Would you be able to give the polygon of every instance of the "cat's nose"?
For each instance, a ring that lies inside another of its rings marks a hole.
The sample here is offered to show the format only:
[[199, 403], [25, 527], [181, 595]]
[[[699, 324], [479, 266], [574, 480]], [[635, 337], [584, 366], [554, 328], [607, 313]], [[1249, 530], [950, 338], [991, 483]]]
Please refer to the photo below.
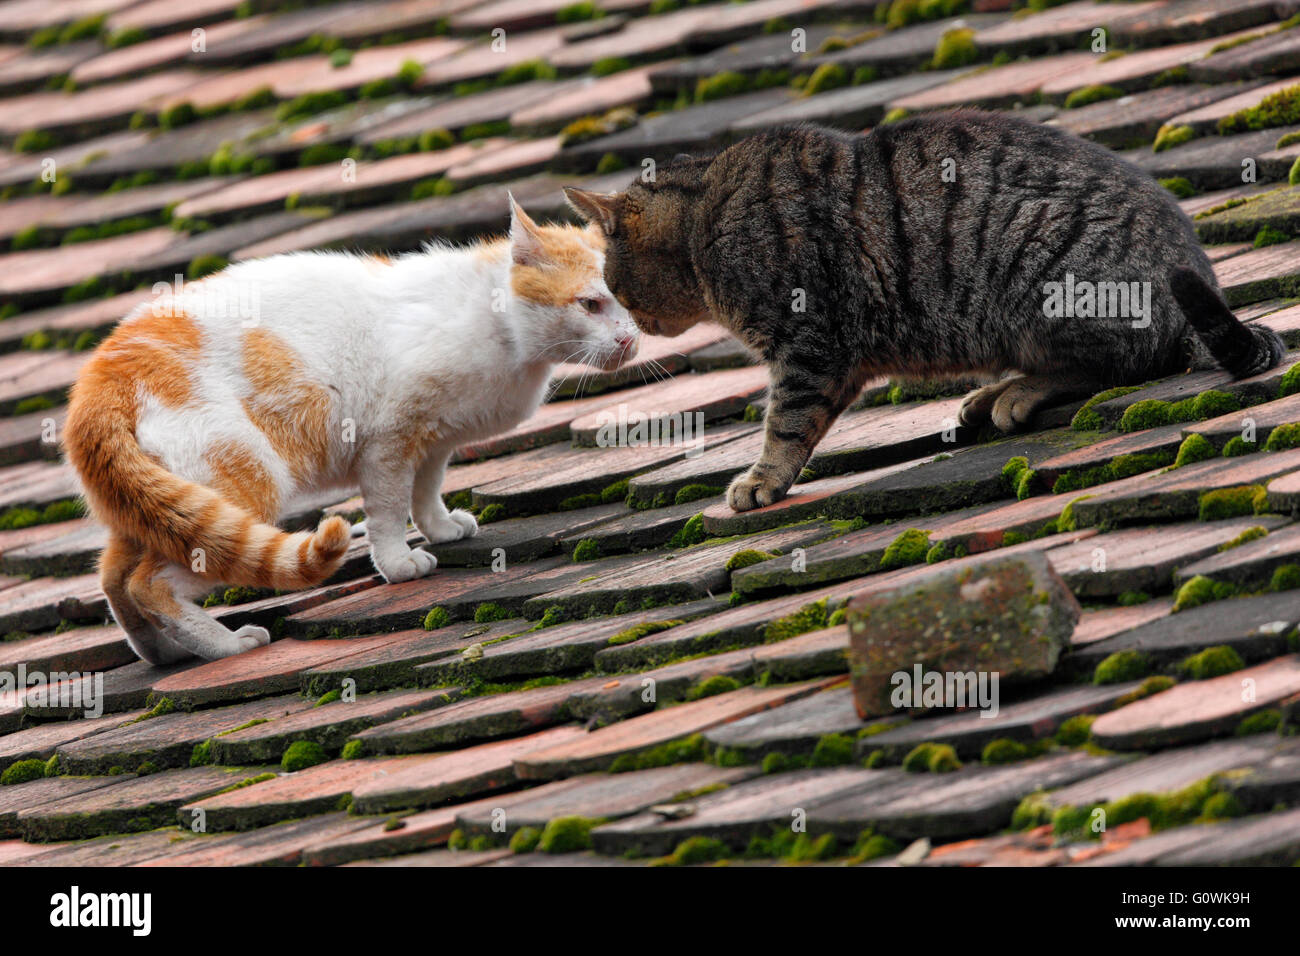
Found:
[[626, 350], [634, 345], [636, 341], [636, 334], [628, 333], [624, 333], [616, 338], [616, 343], [620, 349]]

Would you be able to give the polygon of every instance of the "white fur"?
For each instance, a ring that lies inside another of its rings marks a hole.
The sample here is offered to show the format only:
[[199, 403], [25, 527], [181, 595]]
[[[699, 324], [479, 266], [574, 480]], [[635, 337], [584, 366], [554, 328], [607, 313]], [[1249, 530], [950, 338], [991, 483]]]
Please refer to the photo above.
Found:
[[[283, 503], [316, 491], [360, 485], [365, 500], [369, 540], [375, 565], [388, 582], [430, 574], [436, 563], [431, 553], [410, 550], [404, 541], [408, 514], [432, 543], [476, 534], [475, 518], [463, 511], [448, 513], [439, 493], [446, 464], [456, 447], [504, 432], [531, 416], [543, 398], [555, 364], [575, 359], [612, 369], [635, 353], [636, 326], [603, 283], [603, 261], [594, 246], [592, 279], [578, 298], [600, 300], [600, 312], [592, 315], [578, 302], [562, 307], [542, 307], [512, 295], [510, 282], [511, 259], [535, 262], [540, 250], [531, 221], [515, 206], [509, 243], [463, 250], [439, 245], [386, 262], [369, 257], [327, 252], [297, 253], [244, 262], [182, 290], [178, 302], [195, 320], [202, 333], [202, 362], [193, 371], [197, 401], [177, 412], [142, 393], [137, 436], [142, 447], [178, 476], [204, 484], [212, 479], [204, 456], [215, 440], [230, 439], [253, 451], [272, 475]], [[296, 353], [307, 377], [332, 395], [328, 464], [308, 482], [298, 482], [240, 405], [252, 390], [243, 370], [242, 339], [252, 325], [268, 330]], [[435, 427], [438, 438], [419, 461], [406, 460], [402, 451], [413, 415]]]

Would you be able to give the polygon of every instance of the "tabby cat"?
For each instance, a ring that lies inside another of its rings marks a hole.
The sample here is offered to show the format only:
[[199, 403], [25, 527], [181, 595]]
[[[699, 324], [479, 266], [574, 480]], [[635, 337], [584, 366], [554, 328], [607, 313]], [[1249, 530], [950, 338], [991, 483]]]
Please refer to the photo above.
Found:
[[267, 630], [249, 624], [231, 632], [193, 602], [220, 582], [286, 590], [317, 585], [338, 567], [350, 542], [350, 525], [340, 517], [325, 518], [315, 532], [286, 533], [273, 526], [292, 499], [323, 490], [361, 485], [372, 559], [390, 583], [430, 574], [435, 556], [406, 544], [408, 514], [429, 543], [445, 542], [476, 534], [476, 519], [464, 510], [448, 511], [440, 494], [447, 462], [456, 447], [508, 430], [532, 414], [542, 400], [555, 364], [572, 358], [612, 370], [636, 353], [637, 330], [602, 279], [604, 238], [602, 229], [537, 225], [515, 205], [509, 237], [461, 249], [441, 246], [393, 259], [339, 253], [301, 253], [245, 262], [136, 309], [99, 348], [73, 388], [63, 441], [93, 513], [110, 531], [101, 562], [102, 585], [114, 616], [141, 658], [159, 664], [194, 655], [212, 660], [268, 643]]
[[1057, 129], [997, 114], [966, 110], [913, 118], [858, 136], [809, 126], [776, 129], [751, 137], [711, 157], [680, 157], [617, 195], [568, 189], [571, 205], [608, 235], [604, 277], [643, 331], [672, 336], [707, 318], [722, 323], [769, 364], [771, 379], [764, 446], [758, 461], [730, 484], [727, 501], [736, 512], [768, 505], [783, 497], [829, 427], [870, 378], [883, 374], [906, 376], [1009, 375], [968, 395], [959, 412], [964, 425], [992, 422], [1005, 433], [1026, 426], [1040, 407], [1216, 362], [1239, 378], [1274, 367], [1284, 354], [1279, 337], [1265, 328], [1242, 325], [1227, 308], [1189, 218], [1149, 175], [1105, 149]]

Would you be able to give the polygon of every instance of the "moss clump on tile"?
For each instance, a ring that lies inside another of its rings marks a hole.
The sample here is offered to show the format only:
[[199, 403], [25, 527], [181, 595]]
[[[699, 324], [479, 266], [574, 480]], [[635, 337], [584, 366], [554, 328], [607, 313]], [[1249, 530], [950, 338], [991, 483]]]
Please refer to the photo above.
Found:
[[697, 733], [686, 738], [669, 742], [635, 754], [622, 754], [614, 760], [609, 769], [611, 773], [627, 772], [687, 762], [706, 761], [711, 757], [709, 748], [702, 735]]
[[1244, 516], [1259, 513], [1261, 503], [1265, 511], [1267, 507], [1267, 494], [1262, 485], [1254, 484], [1203, 492], [1200, 496], [1198, 515], [1200, 521], [1211, 521]]
[[1160, 693], [1176, 685], [1176, 681], [1167, 675], [1153, 675], [1143, 680], [1139, 687], [1117, 699], [1114, 706], [1117, 708], [1147, 697]]
[[669, 866], [683, 866], [716, 862], [727, 859], [730, 855], [730, 851], [726, 844], [714, 838], [695, 836], [686, 839], [679, 843], [672, 854], [652, 860], [649, 865], [658, 867]]
[[1254, 540], [1268, 536], [1268, 530], [1261, 526], [1253, 526], [1244, 530], [1229, 541], [1225, 542], [1216, 549], [1220, 552], [1231, 550]]
[[785, 754], [778, 751], [774, 751], [765, 755], [761, 763], [761, 769], [764, 774], [780, 773], [786, 771], [790, 765], [790, 758]]
[[1290, 563], [1279, 566], [1275, 569], [1270, 579], [1269, 590], [1275, 592], [1294, 590], [1300, 587], [1300, 565]]
[[1007, 738], [999, 738], [989, 742], [983, 749], [981, 756], [981, 762], [987, 765], [996, 765], [1007, 764], [1021, 761], [1030, 756], [1030, 750], [1023, 743]]
[[563, 607], [558, 604], [547, 607], [538, 623], [534, 626], [533, 630], [539, 630], [554, 626], [563, 622], [566, 618], [566, 613]]
[[18, 761], [6, 768], [0, 776], [0, 785], [17, 785], [46, 777], [46, 763], [38, 759], [27, 759]]
[[829, 62], [822, 64], [816, 68], [807, 81], [803, 89], [804, 95], [809, 96], [848, 85], [850, 80], [849, 74], [846, 68], [838, 63]]
[[423, 622], [423, 629], [430, 631], [446, 626], [451, 623], [451, 615], [445, 608], [438, 606], [431, 609], [426, 615]]
[[1283, 722], [1283, 715], [1280, 709], [1270, 708], [1248, 716], [1239, 723], [1234, 734], [1238, 736], [1248, 736], [1263, 733], [1271, 733], [1276, 732]]
[[1252, 441], [1248, 442], [1239, 436], [1234, 436], [1225, 445], [1222, 452], [1222, 456], [1226, 458], [1240, 457], [1244, 455], [1253, 453], [1259, 450], [1259, 446], [1258, 442]]
[[576, 544], [572, 555], [572, 560], [577, 563], [586, 562], [598, 559], [601, 555], [601, 550], [599, 545], [594, 539], [583, 539]]
[[1159, 184], [1179, 199], [1191, 198], [1199, 193], [1192, 183], [1184, 177], [1169, 177], [1159, 179]]
[[925, 562], [929, 564], [938, 563], [947, 559], [952, 556], [948, 544], [942, 541], [931, 546], [925, 555]]
[[511, 838], [508, 845], [510, 850], [517, 854], [534, 852], [537, 848], [542, 836], [542, 831], [534, 827], [525, 827], [519, 829]]
[[625, 629], [610, 637], [606, 643], [610, 646], [617, 646], [635, 641], [645, 636], [665, 630], [683, 623], [681, 620], [665, 620], [667, 621], [647, 622]]
[[718, 496], [726, 492], [724, 487], [696, 483], [685, 486], [677, 491], [674, 497], [674, 504], [681, 505], [694, 501]]
[[1225, 644], [1205, 649], [1184, 659], [1180, 666], [1183, 673], [1192, 680], [1202, 680], [1220, 676], [1243, 669], [1246, 665], [1236, 650]]
[[1219, 120], [1217, 126], [1219, 134], [1233, 133], [1300, 124], [1300, 82], [1265, 96], [1257, 105], [1238, 111]]
[[1001, 469], [1001, 474], [1005, 487], [1014, 493], [1018, 486], [1021, 474], [1028, 469], [1029, 465], [1027, 458], [1023, 456], [1016, 456], [1008, 460]]
[[1094, 671], [1093, 684], [1100, 685], [1121, 683], [1138, 679], [1147, 675], [1150, 669], [1150, 662], [1146, 656], [1136, 651], [1129, 650], [1114, 652], [1099, 663]]
[[1122, 386], [1103, 391], [1090, 398], [1075, 414], [1071, 422], [1071, 428], [1076, 431], [1095, 431], [1105, 427], [1105, 422], [1098, 413], [1094, 410], [1094, 406], [1130, 393], [1139, 390], [1140, 386]]
[[855, 739], [845, 734], [831, 733], [823, 735], [819, 738], [813, 750], [810, 762], [813, 767], [826, 767], [847, 765], [853, 762]]
[[713, 675], [696, 684], [687, 691], [685, 699], [689, 701], [697, 700], [733, 691], [740, 688], [740, 682], [732, 677], [724, 675]]
[[669, 546], [675, 548], [684, 548], [703, 542], [707, 536], [704, 527], [702, 513], [698, 513], [687, 520], [682, 528], [677, 531], [668, 542]]
[[910, 111], [902, 107], [895, 107], [888, 112], [882, 119], [879, 125], [883, 126], [899, 122], [905, 119], [910, 115]]
[[342, 689], [334, 688], [323, 695], [315, 702], [314, 707], [319, 707], [342, 700]]
[[364, 742], [360, 740], [349, 740], [344, 745], [341, 752], [342, 759], [348, 760], [359, 759], [364, 756], [365, 749]]
[[838, 626], [845, 623], [847, 616], [847, 606], [842, 606], [831, 613], [827, 619], [827, 627], [833, 627]]
[[329, 758], [320, 744], [313, 741], [295, 741], [286, 748], [281, 760], [282, 771], [291, 773], [301, 770], [326, 762]]
[[1087, 742], [1090, 736], [1092, 723], [1096, 720], [1096, 716], [1091, 714], [1081, 714], [1069, 718], [1062, 722], [1058, 728], [1054, 737], [1055, 741], [1063, 746], [1074, 747], [1081, 746]]
[[1265, 451], [1277, 451], [1288, 450], [1300, 447], [1300, 423], [1288, 423], [1274, 427], [1263, 447]]
[[975, 31], [969, 28], [954, 28], [944, 32], [937, 43], [930, 64], [932, 69], [940, 70], [956, 68], [975, 62], [978, 58], [979, 54], [975, 41]]
[[909, 772], [931, 772], [940, 773], [958, 769], [961, 765], [952, 746], [933, 742], [923, 742], [911, 750], [903, 759], [902, 769]]
[[1171, 423], [1170, 413], [1171, 403], [1159, 400], [1147, 399], [1135, 403], [1126, 409], [1117, 426], [1120, 432], [1133, 432], [1161, 426]]
[[1178, 468], [1220, 456], [1211, 442], [1200, 433], [1192, 433], [1185, 438], [1180, 445], [1173, 467]]
[[211, 765], [213, 761], [211, 753], [211, 741], [204, 741], [193, 747], [189, 762], [189, 767], [194, 767]]
[[513, 616], [511, 611], [497, 604], [490, 602], [485, 602], [476, 607], [474, 617], [475, 623], [490, 623], [508, 619]]
[[1136, 591], [1124, 591], [1117, 598], [1117, 604], [1121, 606], [1135, 606], [1149, 602], [1151, 598], [1146, 592]]
[[1196, 134], [1193, 127], [1186, 125], [1171, 126], [1165, 125], [1158, 130], [1152, 148], [1154, 152], [1161, 152], [1183, 144], [1195, 138]]
[[899, 534], [885, 549], [880, 559], [879, 570], [884, 570], [924, 563], [930, 549], [929, 532], [916, 529], [907, 529]]
[[1300, 393], [1300, 363], [1296, 363], [1284, 372], [1279, 382], [1278, 397], [1286, 397], [1290, 395]]
[[725, 565], [725, 570], [731, 572], [755, 565], [771, 559], [778, 556], [774, 553], [755, 549], [745, 549], [734, 554], [728, 559]]
[[1078, 530], [1076, 520], [1073, 509], [1075, 504], [1093, 497], [1092, 495], [1085, 495], [1076, 498], [1067, 503], [1057, 520], [1056, 524], [1059, 532], [1066, 532]]
[[483, 508], [478, 514], [477, 521], [480, 525], [492, 523], [501, 520], [506, 517], [506, 510], [503, 504], [497, 503], [490, 503]]
[[222, 256], [211, 254], [198, 255], [191, 260], [186, 270], [186, 276], [191, 280], [196, 280], [223, 270], [229, 265], [228, 261]]
[[793, 613], [769, 622], [764, 629], [764, 643], [774, 643], [812, 631], [821, 629], [827, 626], [827, 602], [824, 598], [818, 601], [806, 604]]
[[1234, 596], [1237, 592], [1236, 587], [1228, 582], [1215, 581], [1202, 575], [1198, 575], [1185, 582], [1177, 591], [1173, 608], [1175, 613]]
[[1075, 109], [1094, 103], [1118, 98], [1124, 95], [1123, 91], [1113, 86], [1104, 84], [1095, 84], [1074, 90], [1065, 98], [1064, 105], [1065, 109]]
[[694, 93], [695, 102], [702, 103], [733, 96], [749, 91], [751, 87], [749, 78], [743, 74], [733, 71], [724, 71], [713, 75], [700, 78], [697, 82]]
[[1288, 233], [1270, 226], [1263, 226], [1256, 234], [1253, 240], [1253, 248], [1262, 248], [1273, 245], [1282, 244], [1290, 241], [1291, 237]]
[[575, 816], [567, 816], [550, 820], [543, 830], [536, 847], [539, 852], [554, 854], [577, 852], [591, 848], [591, 830], [604, 820]]

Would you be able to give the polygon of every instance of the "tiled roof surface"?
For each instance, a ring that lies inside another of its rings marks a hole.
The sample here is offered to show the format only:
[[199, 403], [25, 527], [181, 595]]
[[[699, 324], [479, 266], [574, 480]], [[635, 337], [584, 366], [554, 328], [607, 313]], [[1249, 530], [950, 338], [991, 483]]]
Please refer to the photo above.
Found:
[[[233, 658], [155, 668], [137, 660], [109, 616], [93, 567], [105, 533], [81, 515], [57, 444], [67, 390], [96, 342], [157, 283], [261, 254], [311, 248], [410, 251], [432, 237], [460, 240], [503, 229], [508, 189], [536, 217], [566, 217], [561, 184], [616, 190], [650, 160], [723, 145], [760, 128], [801, 119], [858, 131], [908, 113], [963, 105], [1014, 111], [1114, 147], [1181, 195], [1241, 319], [1271, 327], [1300, 350], [1300, 0], [1170, 0], [1012, 4], [1012, 0], [777, 0], [380, 0], [312, 5], [228, 0], [0, 2], [0, 675], [0, 863], [19, 865], [599, 865], [793, 859], [932, 865], [1290, 864], [1300, 858], [1300, 531], [1300, 355], [1251, 380], [1198, 371], [1041, 413], [1032, 432], [1005, 438], [954, 426], [962, 384], [875, 380], [833, 428], [785, 502], [734, 515], [720, 493], [758, 454], [766, 374], [718, 327], [643, 343], [642, 358], [616, 374], [563, 366], [552, 399], [512, 432], [458, 452], [444, 491], [480, 516], [479, 537], [438, 547], [434, 576], [388, 587], [373, 573], [362, 537], [333, 581], [299, 594], [214, 591], [209, 610], [227, 623], [270, 626], [273, 643]], [[957, 586], [968, 570], [994, 586], [1022, 572], [1043, 583], [1054, 617], [1040, 638], [990, 652], [1005, 679], [997, 712], [863, 711], [869, 688], [948, 632], [903, 647], [908, 605]], [[620, 406], [642, 416], [698, 415], [706, 427], [696, 442], [604, 448], [597, 429]], [[307, 501], [289, 521], [300, 528], [328, 512], [360, 517], [360, 499]], [[861, 653], [866, 610], [899, 625]], [[82, 694], [98, 689], [103, 714], [87, 714]]]

